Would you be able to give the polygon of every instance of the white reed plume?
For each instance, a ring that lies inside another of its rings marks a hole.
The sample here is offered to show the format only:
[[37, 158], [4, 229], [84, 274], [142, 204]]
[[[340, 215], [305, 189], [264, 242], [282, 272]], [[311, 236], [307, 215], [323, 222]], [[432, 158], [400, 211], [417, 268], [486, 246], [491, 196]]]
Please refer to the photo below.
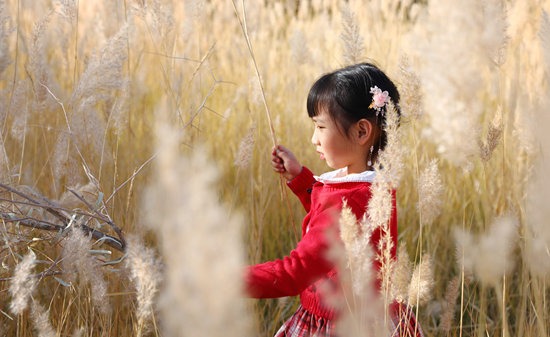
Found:
[[394, 210], [393, 191], [399, 184], [403, 169], [403, 165], [402, 158], [404, 149], [400, 146], [400, 132], [398, 126], [398, 116], [393, 104], [390, 103], [385, 114], [385, 128], [387, 139], [387, 144], [383, 151], [379, 153], [375, 167], [376, 175], [371, 186], [371, 197], [367, 206], [368, 219], [366, 219], [364, 227], [370, 227], [372, 230], [379, 229], [381, 233], [378, 250], [376, 258], [380, 263], [380, 277], [382, 281], [382, 288], [385, 295], [389, 296], [391, 271], [393, 267], [393, 262], [392, 252], [395, 248], [393, 239], [391, 235], [390, 223], [391, 215]]
[[300, 30], [295, 30], [290, 40], [290, 44], [291, 54], [294, 61], [299, 65], [303, 65], [310, 61], [311, 57], [311, 51], [308, 47], [308, 43], [306, 38], [304, 32]]
[[384, 129], [386, 133], [387, 143], [383, 151], [378, 155], [376, 169], [377, 173], [376, 177], [380, 180], [384, 180], [394, 189], [398, 188], [404, 169], [403, 159], [405, 148], [402, 146], [401, 141], [402, 135], [399, 126], [399, 116], [392, 101], [387, 106], [387, 110], [385, 114], [385, 122]]
[[495, 219], [486, 233], [475, 237], [471, 234], [457, 230], [456, 234], [457, 246], [459, 250], [459, 257], [464, 256], [464, 266], [465, 272], [473, 271], [478, 279], [482, 282], [493, 286], [497, 286], [501, 278], [512, 270], [514, 265], [514, 261], [513, 252], [518, 236], [517, 230], [518, 226], [518, 220], [511, 216], [506, 216]]
[[55, 337], [59, 336], [55, 331], [53, 327], [49, 318], [49, 312], [41, 304], [36, 301], [33, 301], [31, 311], [31, 317], [34, 327], [38, 334], [38, 337]]
[[28, 120], [30, 116], [29, 109], [29, 102], [31, 101], [28, 96], [28, 93], [32, 91], [30, 80], [21, 80], [16, 84], [10, 106], [10, 111], [17, 111], [17, 113], [13, 114], [13, 118], [10, 129], [10, 135], [20, 143], [22, 143], [28, 131]]
[[102, 49], [91, 55], [89, 63], [80, 78], [70, 98], [69, 104], [75, 111], [72, 116], [71, 121], [72, 131], [78, 142], [78, 146], [83, 147], [88, 146], [93, 154], [100, 155], [103, 151], [103, 142], [106, 123], [97, 110], [96, 105], [112, 98], [117, 90], [121, 90], [127, 82], [124, 78], [123, 71], [124, 62], [126, 58], [128, 33], [128, 26], [124, 24], [115, 35], [106, 41]]
[[355, 15], [349, 5], [344, 2], [341, 6], [343, 32], [340, 36], [343, 43], [343, 47], [344, 51], [343, 55], [344, 63], [348, 65], [359, 63], [361, 61], [364, 51], [364, 44]]
[[447, 333], [450, 331], [452, 323], [454, 318], [457, 298], [460, 292], [460, 285], [461, 280], [459, 276], [455, 276], [449, 283], [445, 294], [445, 307], [441, 317], [439, 326], [443, 331]]
[[[550, 169], [550, 135], [548, 131], [550, 127], [550, 118], [547, 113], [550, 102], [547, 89], [538, 111], [536, 123], [529, 131], [536, 136], [536, 141], [535, 146], [540, 152], [535, 167], [533, 176], [529, 183], [527, 196], [526, 225], [525, 238], [526, 236], [525, 255], [525, 259], [531, 273], [542, 278], [550, 275], [550, 259], [548, 254], [550, 245], [550, 230], [548, 224], [548, 219], [550, 219], [550, 209], [548, 206], [548, 201], [550, 197], [550, 180], [548, 176]], [[546, 61], [546, 73], [550, 75], [550, 21], [546, 12], [543, 12], [543, 18], [539, 33]]]
[[482, 109], [481, 89], [484, 82], [484, 75], [492, 70], [494, 56], [505, 41], [504, 16], [496, 1], [490, 1], [486, 5], [474, 0], [466, 0], [459, 3], [451, 0], [429, 1], [429, 16], [426, 23], [427, 31], [424, 37], [417, 37], [417, 41], [426, 41], [418, 44], [423, 64], [423, 84], [425, 94], [430, 96], [425, 109], [429, 116], [430, 126], [425, 131], [426, 136], [433, 138], [438, 147], [437, 151], [450, 162], [457, 166], [463, 166], [477, 151], [476, 136], [473, 132], [476, 128]]
[[63, 251], [63, 269], [67, 272], [67, 276], [70, 282], [76, 282], [77, 274], [82, 285], [90, 284], [92, 292], [92, 301], [103, 313], [107, 314], [110, 310], [107, 296], [107, 285], [103, 277], [103, 272], [98, 261], [91, 255], [90, 251], [92, 247], [91, 237], [87, 235], [79, 228], [73, 228], [67, 236], [64, 242]]
[[202, 336], [247, 336], [248, 320], [242, 290], [244, 255], [241, 243], [241, 234], [242, 222], [240, 218], [229, 217], [224, 207], [219, 204], [214, 185], [218, 178], [218, 170], [207, 160], [205, 152], [199, 145], [194, 148], [193, 155], [188, 158], [181, 158], [178, 149], [177, 133], [166, 124], [157, 126], [157, 134], [160, 141], [156, 175], [147, 195], [148, 224], [159, 233], [161, 251], [165, 265], [165, 285], [161, 294], [160, 303], [165, 333], [169, 335]]
[[51, 19], [53, 12], [49, 11], [39, 20], [34, 25], [33, 32], [31, 36], [29, 59], [29, 66], [28, 68], [33, 80], [35, 92], [36, 100], [40, 105], [45, 104], [48, 94], [45, 86], [49, 87], [53, 84], [51, 83], [52, 75], [50, 69], [47, 64], [47, 60], [44, 56], [46, 52], [45, 46], [48, 44], [45, 35], [46, 29]]
[[122, 132], [128, 124], [129, 114], [129, 108], [131, 89], [131, 83], [127, 80], [123, 85], [121, 90], [121, 94], [116, 98], [116, 102], [113, 106], [111, 114], [112, 114], [112, 123], [115, 134], [120, 135], [122, 134]]
[[489, 126], [488, 132], [485, 141], [479, 141], [480, 156], [482, 161], [486, 162], [490, 160], [495, 149], [498, 144], [501, 137], [503, 131], [502, 114], [501, 109], [499, 108]]
[[255, 137], [256, 123], [254, 122], [243, 139], [242, 139], [238, 149], [238, 153], [234, 162], [234, 165], [242, 169], [246, 168], [250, 165], [253, 155], [255, 143]]
[[[334, 289], [332, 282], [327, 282], [326, 286], [321, 289], [325, 300], [337, 309], [341, 314], [336, 325], [338, 334], [344, 336], [384, 336], [389, 335], [389, 330], [384, 321], [384, 303], [375, 290], [375, 282], [376, 276], [373, 270], [375, 256], [370, 242], [372, 231], [366, 216], [360, 224], [345, 201], [339, 220], [341, 242], [334, 239], [330, 244], [329, 257], [339, 268], [339, 281], [342, 289]], [[331, 239], [336, 236], [326, 235]]]
[[78, 10], [76, 0], [56, 0], [55, 2], [58, 8], [58, 12], [60, 16], [68, 22], [71, 23], [76, 19]]
[[101, 49], [95, 53], [91, 55], [90, 60], [80, 78], [70, 98], [71, 105], [78, 107], [77, 102], [82, 102], [87, 98], [91, 99], [88, 104], [92, 105], [109, 97], [105, 95], [121, 88], [124, 83], [124, 78], [122, 73], [124, 64], [123, 64], [127, 57], [126, 53], [127, 49], [128, 25], [122, 25], [119, 31], [114, 36], [107, 40]]
[[155, 256], [154, 249], [146, 248], [137, 236], [130, 236], [127, 241], [125, 266], [131, 271], [129, 277], [135, 287], [137, 295], [137, 307], [136, 314], [138, 319], [137, 330], [137, 335], [141, 335], [145, 323], [150, 319], [154, 311], [153, 304], [158, 291], [161, 280], [161, 262]]
[[348, 256], [353, 256], [354, 249], [354, 245], [359, 236], [359, 226], [357, 220], [355, 216], [351, 210], [347, 205], [347, 200], [344, 199], [340, 216], [340, 236], [343, 242]]
[[543, 54], [545, 59], [545, 64], [547, 72], [550, 67], [550, 19], [547, 11], [543, 10], [542, 13], [542, 17], [540, 29], [539, 34], [538, 34], [541, 41]]
[[6, 68], [10, 65], [12, 61], [9, 52], [8, 38], [13, 30], [10, 24], [10, 18], [6, 11], [6, 4], [4, 0], [0, 0], [0, 76]]
[[372, 230], [370, 229], [364, 231], [360, 230], [360, 225], [357, 219], [345, 201], [344, 202], [340, 217], [340, 236], [344, 244], [346, 258], [346, 266], [351, 272], [351, 283], [354, 296], [365, 296], [365, 292], [372, 286], [373, 275], [372, 271], [374, 258], [372, 248], [370, 245]]
[[[94, 204], [97, 199], [97, 185], [93, 181], [89, 181], [86, 185], [79, 184], [71, 188], [71, 190], [75, 191], [78, 195], [83, 197], [90, 204]], [[68, 190], [63, 193], [58, 202], [62, 206], [69, 209], [75, 209], [84, 206], [84, 203], [75, 194]]]
[[401, 111], [403, 116], [408, 117], [414, 120], [418, 120], [422, 119], [423, 113], [423, 101], [421, 89], [421, 83], [419, 77], [410, 64], [408, 57], [405, 55], [401, 58], [400, 67], [400, 72], [401, 82], [399, 87]]
[[412, 275], [408, 290], [408, 299], [407, 301], [410, 306], [414, 306], [425, 303], [431, 298], [431, 291], [433, 287], [434, 283], [433, 270], [431, 259], [429, 255], [425, 254], [422, 258], [421, 262], [415, 268]]
[[438, 169], [437, 160], [433, 159], [426, 167], [419, 178], [418, 187], [418, 195], [419, 199], [417, 207], [424, 225], [430, 225], [440, 213], [443, 205], [443, 186], [441, 180], [441, 176]]
[[518, 237], [518, 220], [511, 216], [507, 216], [496, 219], [490, 228], [487, 234], [480, 237], [476, 260], [476, 266], [475, 271], [481, 281], [486, 283], [495, 284], [506, 274], [512, 271], [514, 264], [514, 257], [513, 253]]
[[29, 299], [30, 299], [37, 285], [37, 281], [32, 272], [33, 269], [36, 264], [36, 256], [31, 250], [16, 267], [13, 277], [10, 284], [9, 289], [12, 299], [10, 303], [10, 310], [15, 314], [20, 314], [27, 308]]
[[409, 283], [411, 279], [411, 265], [408, 253], [405, 247], [402, 243], [398, 249], [397, 260], [394, 266], [392, 272], [390, 293], [391, 291], [391, 298], [395, 300], [400, 303], [405, 303], [408, 299]]

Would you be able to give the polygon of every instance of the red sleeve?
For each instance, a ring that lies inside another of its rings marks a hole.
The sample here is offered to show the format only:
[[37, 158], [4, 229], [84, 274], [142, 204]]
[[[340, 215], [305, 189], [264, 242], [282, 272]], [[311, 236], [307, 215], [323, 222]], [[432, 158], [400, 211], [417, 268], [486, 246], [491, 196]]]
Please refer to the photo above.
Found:
[[306, 167], [304, 166], [300, 174], [290, 181], [286, 183], [293, 192], [300, 200], [305, 208], [306, 212], [309, 212], [311, 203], [311, 193], [313, 184], [316, 182], [312, 172]]
[[331, 270], [334, 266], [326, 258], [328, 243], [326, 236], [327, 228], [333, 224], [337, 224], [338, 214], [335, 208], [329, 208], [311, 218], [309, 225], [309, 229], [297, 246], [287, 257], [268, 262], [247, 267], [246, 274], [246, 290], [251, 297], [260, 298], [271, 298], [297, 295], [311, 284]]

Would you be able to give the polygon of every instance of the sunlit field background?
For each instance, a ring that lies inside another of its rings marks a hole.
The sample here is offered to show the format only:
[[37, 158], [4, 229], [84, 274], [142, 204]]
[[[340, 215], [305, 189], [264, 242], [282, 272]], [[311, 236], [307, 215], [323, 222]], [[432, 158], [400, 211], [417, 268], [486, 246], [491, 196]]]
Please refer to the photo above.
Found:
[[[319, 75], [362, 60], [376, 63], [393, 79], [402, 95], [401, 139], [404, 169], [397, 193], [399, 242], [416, 266], [423, 256], [431, 256], [433, 283], [428, 295], [414, 305], [426, 336], [549, 336], [550, 215], [549, 130], [550, 23], [545, 11], [550, 9], [549, 1], [447, 0], [291, 1], [224, 1], [150, 1], [0, 0], [0, 208], [1, 214], [0, 335], [13, 336], [271, 336], [297, 308], [298, 299], [243, 300], [240, 288], [243, 266], [286, 256], [295, 245], [304, 212], [297, 198], [282, 191], [280, 177], [271, 170], [270, 155], [274, 140], [270, 128], [270, 118], [277, 142], [291, 149], [316, 175], [330, 170], [318, 157], [310, 140], [314, 128], [304, 109], [308, 90]], [[85, 228], [91, 237], [71, 228]]]

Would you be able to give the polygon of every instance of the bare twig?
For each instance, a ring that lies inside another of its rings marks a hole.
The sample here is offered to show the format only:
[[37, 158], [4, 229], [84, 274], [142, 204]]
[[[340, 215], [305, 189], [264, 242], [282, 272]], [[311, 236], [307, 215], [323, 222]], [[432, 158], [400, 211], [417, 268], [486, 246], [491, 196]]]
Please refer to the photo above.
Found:
[[81, 196], [76, 192], [71, 189], [68, 189], [69, 191], [85, 204], [91, 210], [98, 215], [98, 216], [103, 217], [103, 221], [110, 225], [117, 234], [122, 244], [122, 248], [126, 247], [126, 243], [122, 234], [122, 230], [111, 221], [110, 219], [106, 218], [100, 213]]
[[56, 209], [51, 204], [47, 205], [43, 205], [38, 201], [23, 193], [7, 185], [0, 183], [0, 187], [1, 187], [10, 192], [16, 194], [33, 203], [39, 205], [47, 211], [53, 215], [61, 219], [65, 222], [68, 219], [70, 219], [70, 216], [68, 214], [64, 214], [60, 212]]
[[[105, 222], [110, 221], [110, 220], [106, 218], [102, 215], [101, 214], [97, 215], [92, 214], [78, 210], [72, 210], [58, 206], [50, 206], [52, 209], [57, 210], [65, 211], [70, 213], [75, 214], [86, 216], [92, 218]], [[33, 202], [27, 202], [15, 200], [4, 198], [0, 198], [0, 201], [5, 201], [14, 204], [19, 204], [23, 205], [36, 207], [45, 208], [45, 205], [41, 204], [31, 203]]]
[[[55, 231], [59, 231], [65, 229], [66, 227], [60, 225], [56, 225], [45, 221], [32, 218], [21, 218], [2, 213], [0, 213], [0, 218], [6, 222], [18, 222], [22, 225], [26, 227], [34, 228], [42, 230]], [[83, 230], [87, 234], [92, 236], [93, 239], [98, 240], [102, 239], [104, 243], [113, 248], [119, 251], [124, 252], [125, 248], [125, 244], [120, 240], [110, 235], [104, 233], [88, 226], [81, 224], [76, 226]]]
[[97, 240], [103, 239], [106, 244], [120, 251], [124, 251], [126, 246], [122, 232], [119, 227], [114, 224], [110, 219], [97, 211], [82, 197], [73, 191], [70, 191], [74, 194], [90, 208], [95, 213], [92, 214], [80, 211], [75, 211], [64, 208], [57, 205], [52, 201], [42, 196], [41, 197], [45, 202], [45, 204], [12, 187], [0, 183], [0, 187], [27, 200], [29, 202], [0, 198], [0, 200], [15, 204], [22, 204], [43, 209], [57, 218], [64, 225], [58, 225], [47, 221], [26, 216], [17, 216], [12, 214], [0, 213], [0, 219], [9, 222], [18, 222], [25, 226], [43, 230], [54, 231], [58, 231], [66, 229], [71, 222], [71, 214], [78, 214], [90, 218], [94, 218], [109, 224], [119, 237], [118, 239], [110, 235], [104, 233], [84, 224], [76, 225]]

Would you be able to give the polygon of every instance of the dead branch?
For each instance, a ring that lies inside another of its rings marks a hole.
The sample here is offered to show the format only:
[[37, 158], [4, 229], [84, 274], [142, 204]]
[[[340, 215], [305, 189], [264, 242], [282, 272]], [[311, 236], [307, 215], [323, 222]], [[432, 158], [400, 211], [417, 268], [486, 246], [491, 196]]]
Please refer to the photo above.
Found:
[[[5, 222], [16, 222], [24, 226], [41, 230], [62, 232], [68, 230], [71, 224], [81, 229], [95, 240], [99, 240], [111, 247], [124, 253], [126, 244], [123, 235], [122, 230], [117, 226], [107, 217], [95, 210], [84, 198], [74, 191], [70, 190], [77, 198], [86, 204], [86, 205], [93, 213], [72, 210], [64, 208], [43, 196], [40, 196], [42, 202], [36, 199], [27, 194], [7, 185], [0, 183], [0, 187], [6, 191], [14, 194], [26, 200], [22, 201], [11, 198], [0, 198], [0, 200], [14, 205], [18, 204], [43, 209], [56, 218], [61, 224], [54, 223], [45, 219], [41, 219], [23, 214], [17, 214], [13, 212], [7, 212], [0, 209], [0, 219]], [[74, 223], [76, 214], [84, 218], [93, 219], [106, 223], [116, 232], [118, 238], [105, 233], [89, 226], [85, 222]]]

